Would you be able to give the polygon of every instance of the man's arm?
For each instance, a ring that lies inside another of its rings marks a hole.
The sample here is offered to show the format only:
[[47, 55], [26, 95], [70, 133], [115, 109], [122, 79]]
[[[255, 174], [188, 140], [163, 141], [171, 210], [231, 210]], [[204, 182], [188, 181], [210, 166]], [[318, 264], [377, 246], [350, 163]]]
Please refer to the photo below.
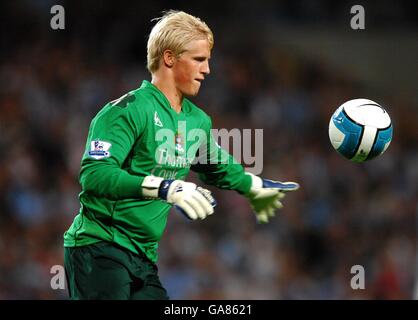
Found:
[[297, 190], [300, 185], [294, 182], [283, 182], [266, 179], [261, 178], [245, 171], [242, 165], [240, 164], [229, 154], [216, 143], [210, 131], [211, 127], [211, 121], [209, 121], [210, 125], [207, 134], [207, 142], [202, 149], [204, 153], [198, 156], [198, 162], [190, 168], [199, 174], [199, 178], [206, 183], [222, 189], [236, 190], [248, 199], [259, 223], [267, 223], [274, 215], [276, 210], [283, 206], [281, 201], [284, 197], [286, 192]]
[[241, 164], [237, 162], [235, 158], [217, 144], [211, 132], [211, 128], [212, 126], [210, 118], [208, 116], [208, 126], [206, 129], [206, 136], [203, 144], [199, 151], [202, 153], [198, 154], [196, 163], [191, 166], [191, 170], [197, 173], [200, 179], [207, 184], [215, 186], [222, 189], [234, 190], [242, 194], [246, 194], [250, 191], [251, 185], [251, 178], [245, 174], [245, 170]]
[[146, 125], [145, 113], [139, 114], [134, 105], [130, 107], [129, 103], [135, 100], [128, 96], [124, 100], [119, 99], [116, 105], [109, 103], [93, 120], [90, 127], [85, 153], [83, 157], [80, 175], [80, 182], [84, 191], [99, 197], [103, 197], [116, 200], [120, 199], [133, 198], [160, 199], [175, 206], [187, 217], [192, 220], [203, 219], [214, 212], [213, 208], [216, 204], [215, 199], [211, 196], [210, 191], [197, 186], [196, 184], [178, 180], [165, 180], [159, 177], [151, 176], [141, 176], [131, 175], [124, 167], [125, 162], [129, 161], [133, 146], [144, 130]]
[[129, 100], [123, 105], [120, 100], [116, 105], [109, 103], [93, 120], [90, 127], [86, 145], [86, 149], [81, 162], [80, 181], [83, 191], [102, 197], [106, 197], [112, 199], [137, 198], [142, 196], [140, 187], [144, 178], [129, 174], [126, 170], [122, 169], [123, 165], [129, 156], [134, 143], [142, 132], [145, 126], [145, 115], [139, 114]]

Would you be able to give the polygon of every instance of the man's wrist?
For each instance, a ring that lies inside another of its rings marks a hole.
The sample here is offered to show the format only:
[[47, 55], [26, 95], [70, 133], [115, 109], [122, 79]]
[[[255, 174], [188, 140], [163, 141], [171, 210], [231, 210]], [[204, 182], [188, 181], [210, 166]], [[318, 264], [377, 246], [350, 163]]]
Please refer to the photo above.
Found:
[[160, 177], [152, 176], [146, 176], [143, 181], [141, 185], [142, 196], [145, 198], [159, 198], [159, 194], [160, 186], [164, 179]]
[[167, 200], [167, 197], [169, 189], [171, 185], [174, 180], [163, 180], [160, 185], [159, 187], [158, 194], [159, 198], [164, 199], [162, 200]]
[[249, 178], [249, 186], [248, 191], [244, 194], [249, 195], [253, 193], [258, 189], [262, 188], [263, 186], [263, 179], [249, 172], [246, 172], [245, 175], [248, 180]]

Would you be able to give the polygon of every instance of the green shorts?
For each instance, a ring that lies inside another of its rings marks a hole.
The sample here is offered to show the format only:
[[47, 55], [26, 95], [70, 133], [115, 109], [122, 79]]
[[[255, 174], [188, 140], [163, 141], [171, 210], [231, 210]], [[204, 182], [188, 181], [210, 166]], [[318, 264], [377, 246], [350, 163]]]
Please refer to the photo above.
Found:
[[159, 300], [167, 300], [168, 298], [166, 290], [162, 285], [158, 276], [158, 271], [157, 266], [144, 255], [138, 255], [128, 250], [116, 245], [106, 242], [100, 242], [95, 244], [78, 247], [64, 247], [64, 262], [69, 294], [71, 300], [85, 299], [134, 300], [150, 299]]

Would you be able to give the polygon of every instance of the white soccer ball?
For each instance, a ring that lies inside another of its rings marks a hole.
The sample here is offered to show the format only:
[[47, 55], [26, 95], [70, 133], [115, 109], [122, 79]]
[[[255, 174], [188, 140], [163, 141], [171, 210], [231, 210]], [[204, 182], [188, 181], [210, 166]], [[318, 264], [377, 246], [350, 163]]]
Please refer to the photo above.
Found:
[[363, 162], [372, 159], [385, 152], [389, 145], [392, 139], [393, 129], [390, 116], [382, 106], [372, 100], [366, 99], [354, 99], [344, 103], [335, 111], [330, 120], [329, 125], [329, 137], [333, 148], [345, 157], [355, 162]]

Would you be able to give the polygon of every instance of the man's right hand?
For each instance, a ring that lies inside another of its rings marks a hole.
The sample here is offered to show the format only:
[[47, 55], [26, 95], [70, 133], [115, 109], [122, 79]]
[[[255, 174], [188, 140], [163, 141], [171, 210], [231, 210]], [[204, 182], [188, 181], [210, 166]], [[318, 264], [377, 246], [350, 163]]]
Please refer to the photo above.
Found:
[[214, 213], [214, 208], [216, 205], [216, 201], [209, 190], [199, 187], [193, 183], [180, 180], [164, 180], [163, 178], [152, 176], [146, 176], [142, 185], [142, 192], [145, 198], [159, 198], [172, 204], [188, 218], [192, 220], [203, 219]]

